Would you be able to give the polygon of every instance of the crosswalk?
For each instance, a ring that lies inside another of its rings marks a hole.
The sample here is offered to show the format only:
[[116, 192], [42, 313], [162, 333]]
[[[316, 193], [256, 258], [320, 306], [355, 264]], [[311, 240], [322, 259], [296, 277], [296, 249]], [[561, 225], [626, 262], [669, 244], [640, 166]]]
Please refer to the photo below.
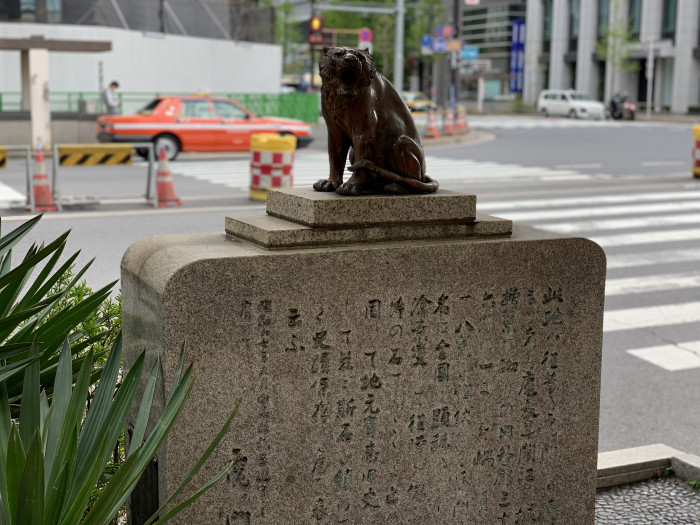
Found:
[[[473, 129], [520, 129], [553, 128], [557, 129], [593, 127], [598, 128], [614, 128], [634, 126], [666, 126], [669, 124], [663, 122], [633, 121], [621, 121], [609, 119], [596, 120], [588, 119], [572, 119], [568, 118], [544, 117], [533, 115], [470, 115], [468, 117], [468, 126]], [[419, 130], [427, 129], [428, 117], [424, 114], [415, 114], [414, 120]]]
[[[615, 304], [639, 304], [638, 306], [605, 308], [604, 332], [606, 336], [627, 331], [640, 331], [652, 345], [627, 350], [628, 354], [671, 372], [700, 368], [700, 248], [700, 187], [692, 185], [684, 191], [637, 192], [621, 194], [499, 201], [495, 200], [482, 202], [478, 211], [512, 219], [520, 223], [559, 233], [590, 238], [606, 250], [609, 277], [606, 283], [606, 300], [616, 300]], [[678, 336], [659, 336], [659, 330], [669, 330]], [[682, 294], [680, 302], [676, 302], [676, 294]], [[689, 337], [689, 333], [696, 335], [697, 339]], [[643, 296], [642, 304], [636, 301]]]
[[561, 118], [533, 116], [493, 115], [486, 116], [470, 115], [468, 119], [468, 123], [471, 128], [484, 129], [521, 129], [550, 128], [581, 128], [586, 127], [607, 128], [611, 128], [635, 126], [664, 126], [668, 124], [660, 122], [651, 123], [646, 121], [631, 121], [579, 119]]
[[[513, 164], [490, 162], [481, 162], [465, 159], [453, 159], [426, 155], [426, 163], [429, 168], [429, 174], [439, 181], [442, 187], [447, 187], [452, 183], [462, 183], [490, 181], [568, 181], [585, 180], [603, 176], [589, 173], [583, 173], [570, 169], [555, 169], [540, 167], [529, 167]], [[174, 162], [170, 164], [173, 175], [180, 175], [242, 191], [246, 191], [250, 183], [250, 166], [248, 158], [230, 160]], [[294, 164], [294, 187], [309, 187], [317, 180], [328, 177], [329, 165], [327, 152], [297, 152]]]

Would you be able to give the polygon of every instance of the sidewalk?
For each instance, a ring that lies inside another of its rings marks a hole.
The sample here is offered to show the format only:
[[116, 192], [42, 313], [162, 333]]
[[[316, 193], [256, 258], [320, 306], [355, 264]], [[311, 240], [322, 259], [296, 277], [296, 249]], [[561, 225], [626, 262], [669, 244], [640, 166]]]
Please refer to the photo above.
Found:
[[627, 524], [650, 525], [672, 524], [685, 525], [700, 525], [700, 492], [688, 483], [700, 480], [700, 457], [690, 454], [686, 454], [664, 445], [658, 444], [598, 454], [598, 490], [596, 496], [596, 525], [618, 525]]

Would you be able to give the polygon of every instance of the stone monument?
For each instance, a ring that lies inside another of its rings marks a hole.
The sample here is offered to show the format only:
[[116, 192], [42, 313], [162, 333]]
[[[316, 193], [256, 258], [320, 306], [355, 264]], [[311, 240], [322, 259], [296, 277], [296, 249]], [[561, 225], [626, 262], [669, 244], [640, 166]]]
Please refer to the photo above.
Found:
[[[141, 241], [129, 248], [122, 262], [123, 324], [127, 366], [142, 349], [161, 358], [165, 384], [171, 384], [183, 340], [198, 378], [189, 402], [158, 456], [158, 497], [162, 500], [175, 488], [244, 391], [243, 405], [229, 433], [196, 480], [201, 484], [240, 452], [240, 458], [230, 474], [180, 517], [177, 523], [236, 525], [369, 524], [478, 524], [511, 525], [562, 523], [593, 525], [594, 519], [605, 264], [604, 252], [591, 241], [554, 235], [476, 213], [476, 197], [444, 191], [422, 195], [362, 195], [350, 198], [336, 194], [299, 189], [269, 193], [266, 216], [226, 218], [225, 233], [164, 236]], [[162, 406], [167, 389], [160, 388], [156, 401]]]

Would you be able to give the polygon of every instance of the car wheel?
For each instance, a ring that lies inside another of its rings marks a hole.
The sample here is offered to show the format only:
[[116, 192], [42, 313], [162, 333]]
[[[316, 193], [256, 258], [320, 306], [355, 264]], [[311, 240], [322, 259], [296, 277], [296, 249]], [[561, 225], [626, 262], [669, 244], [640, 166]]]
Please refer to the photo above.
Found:
[[572, 119], [576, 119], [577, 118], [577, 114], [575, 110], [573, 109], [571, 109], [568, 114], [568, 117]]
[[179, 141], [175, 136], [168, 134], [163, 134], [156, 136], [154, 140], [155, 154], [156, 160], [158, 157], [161, 149], [165, 147], [167, 159], [171, 161], [175, 159], [180, 151], [181, 147]]
[[542, 108], [540, 111], [540, 115], [543, 117], [548, 117], [549, 115], [549, 114], [546, 108]]

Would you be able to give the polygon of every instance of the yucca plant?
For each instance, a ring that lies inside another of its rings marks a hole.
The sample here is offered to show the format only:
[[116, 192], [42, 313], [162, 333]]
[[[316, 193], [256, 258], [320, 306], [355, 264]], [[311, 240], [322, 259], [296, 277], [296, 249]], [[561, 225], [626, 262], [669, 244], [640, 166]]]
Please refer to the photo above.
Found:
[[[103, 525], [109, 522], [119, 511], [181, 412], [194, 384], [192, 365], [184, 369], [185, 349], [183, 345], [174, 383], [163, 411], [149, 435], [145, 435], [160, 364], [156, 361], [148, 379], [125, 460], [87, 511], [88, 500], [109, 458], [112, 447], [125, 427], [127, 414], [133, 402], [144, 366], [143, 352], [116, 389], [122, 352], [121, 337], [118, 337], [110, 352], [89, 409], [85, 415], [93, 356], [90, 351], [83, 361], [73, 387], [70, 344], [66, 341], [60, 353], [56, 374], [54, 393], [50, 403], [40, 386], [40, 366], [38, 345], [34, 342], [24, 372], [17, 367], [0, 367], [0, 377], [7, 378], [24, 373], [22, 404], [18, 421], [12, 418], [4, 379], [0, 385], [0, 523], [8, 525]], [[148, 522], [160, 524], [166, 522], [199, 497], [229, 471], [236, 459], [227, 465], [207, 483], [179, 504], [168, 508], [208, 458], [229, 428], [241, 402], [239, 398], [232, 413], [209, 447], [177, 489]]]
[[[0, 358], [10, 372], [14, 366], [21, 367], [30, 360], [29, 351], [34, 340], [38, 341], [39, 353], [33, 358], [39, 360], [40, 380], [48, 398], [52, 395], [58, 360], [58, 353], [67, 338], [70, 345], [73, 374], [77, 373], [88, 350], [104, 339], [104, 332], [93, 329], [93, 335], [88, 337], [76, 328], [84, 321], [94, 315], [109, 296], [114, 282], [95, 292], [82, 297], [79, 301], [65, 302], [67, 295], [79, 284], [91, 261], [72, 275], [72, 269], [79, 252], [72, 255], [61, 262], [69, 231], [47, 245], [32, 244], [22, 260], [13, 268], [12, 250], [40, 220], [42, 216], [36, 216], [0, 238]], [[8, 398], [14, 416], [20, 402], [23, 389], [23, 375], [12, 374], [5, 379]], [[100, 376], [101, 366], [92, 371], [89, 383], [94, 384]], [[99, 325], [105, 321], [106, 317], [98, 316], [92, 323]]]

